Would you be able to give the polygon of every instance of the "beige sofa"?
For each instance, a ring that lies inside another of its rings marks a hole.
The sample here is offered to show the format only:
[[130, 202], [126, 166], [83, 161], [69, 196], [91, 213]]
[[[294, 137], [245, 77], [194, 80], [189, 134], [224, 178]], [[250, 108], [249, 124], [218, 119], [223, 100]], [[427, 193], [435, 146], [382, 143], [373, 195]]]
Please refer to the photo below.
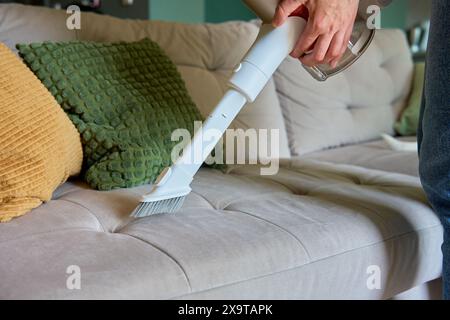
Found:
[[[287, 59], [258, 100], [243, 111], [234, 124], [235, 128], [280, 128], [281, 169], [276, 176], [261, 176], [257, 166], [235, 166], [227, 174], [211, 169], [201, 169], [193, 184], [193, 190], [180, 213], [134, 220], [128, 217], [148, 187], [108, 192], [95, 192], [78, 180], [68, 182], [57, 190], [53, 200], [25, 216], [0, 226], [0, 299], [65, 299], [363, 299], [426, 298], [439, 297], [436, 290], [441, 273], [441, 257], [442, 228], [439, 220], [428, 205], [417, 175], [418, 160], [416, 154], [391, 151], [379, 138], [380, 133], [392, 131], [393, 124], [408, 97], [413, 67], [403, 32], [385, 29], [379, 32], [367, 54], [347, 72], [323, 84], [313, 81], [295, 60]], [[3, 3], [0, 7], [0, 40], [13, 48], [15, 43], [57, 40], [131, 41], [149, 37], [159, 43], [178, 66], [195, 101], [204, 115], [210, 111], [226, 89], [227, 77], [255, 38], [258, 28], [252, 23], [234, 22], [218, 25], [188, 25], [148, 21], [130, 21], [89, 14], [82, 15], [82, 30], [70, 31], [65, 27], [66, 12]], [[68, 266], [78, 266], [81, 272], [81, 290], [67, 288]]]

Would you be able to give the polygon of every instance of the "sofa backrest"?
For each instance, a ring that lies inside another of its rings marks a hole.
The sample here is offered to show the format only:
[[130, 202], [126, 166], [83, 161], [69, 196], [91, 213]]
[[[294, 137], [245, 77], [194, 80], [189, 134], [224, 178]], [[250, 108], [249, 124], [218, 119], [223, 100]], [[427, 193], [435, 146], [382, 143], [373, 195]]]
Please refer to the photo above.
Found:
[[[127, 20], [84, 12], [81, 17], [81, 30], [69, 31], [66, 27], [67, 14], [63, 11], [13, 4], [0, 4], [0, 40], [12, 48], [18, 43], [49, 41], [64, 41], [77, 40], [103, 42], [134, 41], [149, 38], [158, 43], [175, 63], [184, 79], [188, 89], [203, 116], [207, 116], [220, 100], [227, 89], [227, 81], [237, 64], [252, 44], [259, 30], [254, 24], [241, 22], [220, 24], [183, 24], [153, 21]], [[233, 124], [232, 128], [251, 129], [280, 129], [280, 157], [289, 158], [290, 154], [283, 116], [272, 79], [262, 94], [254, 103], [245, 107]]]
[[292, 156], [297, 156], [316, 151], [348, 144], [353, 144], [374, 139], [380, 138], [380, 133], [393, 133], [394, 123], [403, 109], [410, 92], [413, 70], [413, 63], [404, 33], [399, 30], [378, 30], [373, 43], [363, 56], [352, 66], [344, 72], [322, 83], [315, 81], [294, 58], [288, 58], [278, 70], [274, 77], [286, 124]]
[[43, 7], [27, 6], [15, 4], [0, 4], [0, 41], [4, 43], [10, 48], [15, 51], [15, 45], [18, 43], [23, 43], [42, 42], [46, 40], [59, 41], [69, 41], [77, 39], [77, 31], [69, 30], [66, 26], [67, 14], [62, 11], [48, 9]]
[[[412, 63], [403, 34], [399, 31], [384, 31], [378, 33], [374, 44], [360, 61], [343, 74], [325, 83], [316, 82], [302, 68], [298, 61], [288, 58], [255, 103], [246, 107], [233, 124], [233, 128], [280, 129], [280, 156], [284, 158], [305, 153], [343, 144], [354, 143], [376, 138], [383, 132], [391, 132], [398, 110], [402, 108], [410, 88], [412, 73]], [[80, 40], [104, 42], [133, 41], [148, 37], [158, 43], [176, 64], [201, 112], [205, 117], [212, 110], [227, 89], [227, 81], [232, 71], [257, 37], [258, 28], [254, 23], [236, 22], [215, 25], [211, 24], [193, 25], [153, 21], [126, 20], [89, 13], [83, 14], [81, 20], [81, 30], [70, 31], [66, 27], [67, 14], [63, 11], [12, 4], [0, 4], [0, 40], [12, 48], [18, 43]]]

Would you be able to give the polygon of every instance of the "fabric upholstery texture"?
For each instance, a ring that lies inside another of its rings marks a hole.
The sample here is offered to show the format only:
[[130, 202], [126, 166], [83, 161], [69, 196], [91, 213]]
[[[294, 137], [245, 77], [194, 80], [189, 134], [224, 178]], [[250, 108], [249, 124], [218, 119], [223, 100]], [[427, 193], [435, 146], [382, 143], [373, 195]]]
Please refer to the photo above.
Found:
[[[439, 277], [441, 270], [441, 253], [442, 229], [439, 219], [428, 206], [417, 177], [360, 168], [355, 166], [331, 165], [299, 160], [284, 162], [278, 176], [259, 176], [259, 167], [246, 166], [231, 168], [229, 174], [203, 168], [193, 182], [193, 192], [189, 195], [181, 212], [175, 215], [165, 215], [132, 220], [128, 217], [143, 194], [150, 190], [147, 186], [131, 189], [98, 193], [79, 183], [67, 183], [56, 192], [54, 200], [22, 218], [0, 226], [0, 273], [10, 275], [0, 280], [0, 298], [81, 298], [168, 299], [172, 298], [279, 299], [335, 298], [340, 299], [387, 299], [399, 293]], [[70, 265], [79, 265], [82, 275], [82, 290], [66, 289], [67, 269]], [[382, 270], [382, 290], [367, 289], [367, 268], [377, 264]], [[18, 274], [25, 281], [17, 281]]]
[[51, 95], [24, 63], [3, 44], [0, 44], [0, 111], [1, 115], [0, 128], [0, 222], [6, 222], [29, 211], [50, 200], [54, 191], [58, 186], [66, 181], [69, 176], [79, 173], [82, 161], [82, 153], [79, 135], [75, 128]]
[[62, 10], [50, 10], [47, 8], [36, 6], [32, 7], [15, 4], [8, 4], [0, 3], [0, 41], [8, 46], [13, 51], [17, 53], [16, 44], [21, 43], [43, 42], [47, 40], [58, 41], [69, 41], [77, 39], [77, 34], [79, 30], [72, 30], [68, 29], [66, 24], [68, 15]]
[[[419, 160], [416, 152], [395, 151], [387, 145], [385, 141], [378, 140], [369, 142], [316, 152], [303, 156], [305, 159], [309, 159], [332, 163], [353, 165], [365, 168], [404, 174], [417, 177], [419, 176]], [[416, 137], [402, 137], [400, 140], [404, 142], [413, 142], [417, 141]]]
[[147, 39], [138, 42], [106, 44], [85, 42], [53, 43], [44, 43], [18, 46], [21, 55], [27, 63], [55, 97], [77, 127], [81, 135], [85, 160], [86, 179], [91, 187], [101, 190], [109, 190], [117, 188], [133, 187], [154, 181], [163, 169], [171, 165], [171, 151], [177, 142], [171, 140], [172, 132], [177, 129], [187, 129], [193, 134], [195, 121], [201, 121], [201, 116], [193, 103], [175, 66], [155, 42]]
[[425, 76], [425, 63], [417, 63], [415, 66], [413, 83], [412, 90], [407, 105], [401, 115], [400, 120], [396, 123], [395, 128], [397, 133], [403, 136], [407, 136], [416, 135], [419, 124], [420, 111], [422, 102], [422, 96], [424, 88]]
[[316, 82], [299, 64], [297, 60], [289, 58], [283, 63], [274, 77], [286, 124], [290, 148], [293, 156], [298, 156], [328, 148], [349, 144], [353, 144], [379, 138], [381, 133], [393, 133], [393, 126], [403, 108], [410, 92], [413, 69], [413, 64], [404, 33], [398, 30], [378, 30], [372, 44], [361, 58], [344, 73], [338, 75], [323, 83]]

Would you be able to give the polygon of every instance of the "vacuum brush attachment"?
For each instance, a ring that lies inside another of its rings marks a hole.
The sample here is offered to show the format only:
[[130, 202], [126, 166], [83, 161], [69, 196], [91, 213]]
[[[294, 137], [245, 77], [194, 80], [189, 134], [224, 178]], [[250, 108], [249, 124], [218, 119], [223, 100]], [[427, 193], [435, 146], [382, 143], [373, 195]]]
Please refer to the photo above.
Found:
[[[133, 211], [132, 216], [136, 218], [165, 213], [174, 213], [180, 209], [186, 197], [191, 191], [190, 185], [195, 175], [221, 138], [216, 136], [217, 141], [204, 141], [202, 133], [211, 130], [218, 130], [223, 134], [242, 109], [246, 103], [254, 102], [285, 58], [291, 53], [300, 35], [304, 30], [306, 23], [305, 19], [298, 17], [291, 17], [283, 26], [275, 28], [269, 24], [263, 25], [255, 42], [246, 56], [235, 70], [234, 74], [229, 82], [230, 89], [204, 123], [202, 129], [195, 133], [192, 141], [184, 149], [181, 155], [173, 165], [162, 172], [152, 188], [151, 192], [143, 197], [139, 206]], [[195, 151], [199, 149], [200, 145], [202, 152], [201, 161], [195, 162]]]
[[[173, 175], [173, 171], [171, 167], [164, 170], [156, 180], [150, 193], [142, 198], [141, 203], [133, 212], [132, 216], [137, 218], [159, 213], [173, 213], [179, 210], [182, 206], [187, 195], [191, 192], [191, 188], [189, 187], [190, 181], [186, 185], [186, 180], [188, 177], [181, 172], [181, 176], [178, 181]], [[181, 188], [177, 188], [178, 184]]]

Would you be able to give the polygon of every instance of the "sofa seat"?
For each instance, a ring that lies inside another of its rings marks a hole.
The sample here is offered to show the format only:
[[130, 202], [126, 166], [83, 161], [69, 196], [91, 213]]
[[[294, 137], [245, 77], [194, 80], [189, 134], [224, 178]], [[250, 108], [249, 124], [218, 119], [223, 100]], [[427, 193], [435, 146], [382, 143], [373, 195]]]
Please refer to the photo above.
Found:
[[[382, 139], [375, 141], [353, 145], [312, 153], [304, 156], [304, 158], [322, 161], [331, 163], [348, 164], [366, 168], [404, 174], [416, 177], [419, 177], [419, 160], [416, 152], [393, 151]], [[405, 142], [415, 142], [417, 138], [407, 137], [398, 139]]]
[[[440, 277], [442, 228], [438, 218], [429, 207], [417, 178], [410, 176], [360, 168], [355, 166], [329, 164], [312, 161], [290, 160], [283, 163], [278, 175], [264, 177], [257, 166], [230, 167], [228, 173], [206, 168], [200, 171], [193, 184], [193, 191], [178, 214], [156, 216], [135, 220], [129, 218], [141, 195], [149, 191], [149, 186], [126, 190], [103, 192], [90, 190], [81, 182], [74, 181], [64, 184], [55, 194], [55, 199], [25, 216], [0, 226], [0, 299], [24, 298], [103, 299], [113, 298], [136, 299], [172, 299], [176, 298], [227, 299], [376, 299], [389, 298], [408, 289]], [[74, 265], [81, 269], [81, 290], [70, 290], [66, 288], [67, 268]], [[371, 265], [381, 269], [381, 290], [370, 290], [366, 285]]]

